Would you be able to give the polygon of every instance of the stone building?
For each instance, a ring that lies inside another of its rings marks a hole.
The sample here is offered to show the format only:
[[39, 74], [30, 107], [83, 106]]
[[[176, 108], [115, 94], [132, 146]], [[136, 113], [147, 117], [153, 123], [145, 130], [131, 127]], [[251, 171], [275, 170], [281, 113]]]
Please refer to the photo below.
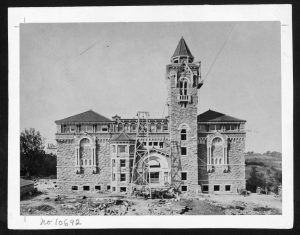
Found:
[[[162, 188], [173, 187], [184, 193], [193, 195], [201, 191], [209, 193], [215, 192], [228, 193], [236, 193], [238, 188], [245, 188], [245, 163], [244, 159], [245, 141], [245, 121], [220, 113], [210, 110], [199, 115], [197, 114], [198, 100], [198, 91], [202, 85], [200, 69], [200, 62], [195, 63], [192, 55], [184, 39], [182, 37], [171, 59], [171, 63], [166, 66], [167, 73], [166, 78], [168, 86], [168, 114], [167, 118], [132, 119], [122, 118], [116, 115], [110, 119], [90, 110], [86, 112], [56, 121], [57, 129], [56, 137], [57, 145], [57, 177], [58, 187], [63, 190], [83, 191], [106, 190], [113, 192], [128, 192], [134, 177], [134, 168], [138, 172], [145, 164], [148, 168], [147, 173], [142, 175], [143, 180], [150, 188]], [[137, 162], [135, 157], [138, 143], [148, 152]], [[137, 133], [142, 130], [148, 134], [137, 139]]]

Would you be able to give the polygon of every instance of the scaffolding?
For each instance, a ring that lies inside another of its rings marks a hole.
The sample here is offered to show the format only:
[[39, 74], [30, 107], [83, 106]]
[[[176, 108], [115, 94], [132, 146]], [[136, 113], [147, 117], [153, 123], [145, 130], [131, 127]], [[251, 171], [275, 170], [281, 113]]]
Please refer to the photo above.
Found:
[[181, 144], [179, 141], [171, 140], [170, 143], [170, 148], [171, 166], [171, 185], [174, 189], [178, 190], [182, 184], [181, 176], [180, 173], [182, 169], [180, 155], [180, 148]]
[[[136, 138], [135, 141], [134, 156], [132, 169], [131, 174], [130, 187], [129, 194], [132, 195], [135, 189], [144, 190], [142, 191], [149, 190], [151, 196], [150, 175], [150, 167], [149, 163], [150, 159], [149, 154], [150, 153], [149, 148], [149, 112], [139, 111], [137, 114]], [[146, 141], [146, 147], [144, 144]]]

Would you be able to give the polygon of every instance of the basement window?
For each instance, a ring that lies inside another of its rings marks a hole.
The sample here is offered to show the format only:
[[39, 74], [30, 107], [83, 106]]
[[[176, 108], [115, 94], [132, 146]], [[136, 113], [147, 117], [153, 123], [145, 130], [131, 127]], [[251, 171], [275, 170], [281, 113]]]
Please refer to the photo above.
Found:
[[78, 190], [78, 186], [72, 186], [72, 190]]
[[128, 188], [124, 187], [120, 187], [120, 192], [126, 192], [126, 189]]
[[208, 192], [209, 190], [209, 185], [202, 185], [202, 192]]
[[231, 185], [225, 185], [225, 190], [226, 192], [230, 192], [231, 190]]
[[85, 191], [89, 191], [90, 190], [90, 186], [83, 186], [83, 190]]
[[181, 186], [181, 191], [186, 192], [187, 190], [187, 186]]
[[216, 191], [220, 191], [220, 185], [214, 185], [214, 189], [215, 193]]
[[100, 185], [96, 185], [95, 188], [95, 190], [101, 190], [101, 186]]
[[181, 147], [181, 154], [182, 156], [186, 156], [187, 154], [187, 147]]

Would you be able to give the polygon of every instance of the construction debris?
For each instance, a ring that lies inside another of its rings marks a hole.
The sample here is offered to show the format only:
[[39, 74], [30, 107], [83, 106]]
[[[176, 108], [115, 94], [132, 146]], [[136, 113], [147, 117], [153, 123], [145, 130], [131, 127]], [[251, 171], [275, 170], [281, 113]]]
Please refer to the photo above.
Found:
[[[71, 195], [67, 193], [54, 191], [50, 190], [39, 192], [35, 195], [21, 200], [21, 215], [58, 215], [73, 216], [71, 215], [86, 216], [95, 215], [106, 216], [113, 215], [117, 216], [124, 215], [175, 215], [218, 214], [238, 215], [249, 214], [280, 214], [281, 211], [273, 207], [270, 202], [278, 202], [281, 200], [274, 196], [266, 195], [257, 195], [253, 193], [246, 198], [239, 195], [231, 195], [226, 197], [215, 195], [207, 195], [203, 194], [194, 198], [190, 198], [178, 193], [174, 188], [153, 190], [150, 198], [150, 192], [145, 190], [135, 191], [135, 196], [127, 197], [123, 194], [115, 194], [115, 195], [104, 193], [89, 193], [83, 192], [75, 193]], [[241, 195], [248, 192], [244, 190]], [[237, 200], [232, 200], [233, 196]], [[262, 203], [263, 198], [265, 202]], [[227, 200], [229, 197], [231, 200]], [[253, 203], [250, 202], [252, 199]]]

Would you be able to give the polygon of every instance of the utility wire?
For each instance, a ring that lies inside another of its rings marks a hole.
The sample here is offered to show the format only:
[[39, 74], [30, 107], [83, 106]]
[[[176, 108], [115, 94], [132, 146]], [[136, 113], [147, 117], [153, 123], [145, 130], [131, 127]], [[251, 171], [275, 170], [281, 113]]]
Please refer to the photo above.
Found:
[[165, 110], [165, 109], [167, 105], [167, 103], [165, 103], [162, 115], [162, 120], [164, 118]]
[[203, 79], [204, 80], [206, 80], [208, 75], [210, 72], [212, 68], [217, 60], [217, 59], [223, 50], [229, 38], [229, 37], [233, 31], [236, 25], [237, 24], [234, 24], [228, 34], [222, 45], [214, 59], [207, 72]]

